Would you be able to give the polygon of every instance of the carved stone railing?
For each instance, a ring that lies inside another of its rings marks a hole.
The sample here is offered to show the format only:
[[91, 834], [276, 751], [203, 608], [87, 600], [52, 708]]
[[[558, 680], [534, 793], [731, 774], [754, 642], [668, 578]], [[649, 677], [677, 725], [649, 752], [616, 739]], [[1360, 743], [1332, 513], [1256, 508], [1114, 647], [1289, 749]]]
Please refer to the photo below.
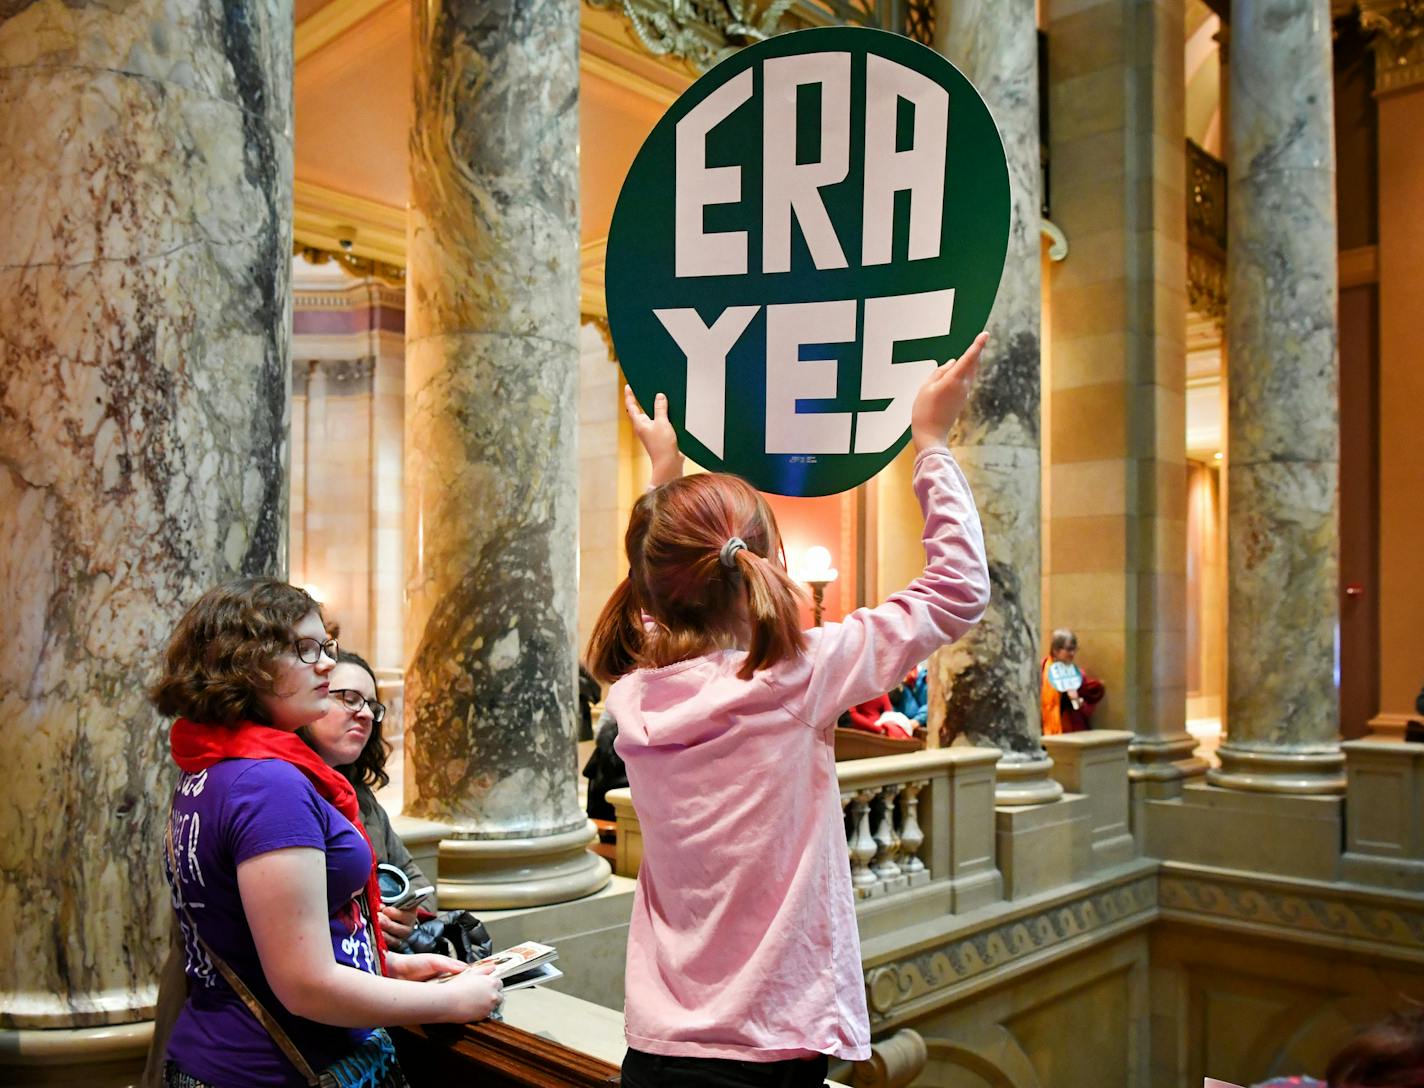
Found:
[[1227, 178], [1226, 165], [1190, 140], [1186, 141], [1188, 270], [1187, 275], [1189, 309], [1221, 322], [1226, 311]]
[[[925, 833], [919, 821], [920, 794], [929, 787], [929, 778], [905, 779], [906, 768], [883, 766], [895, 756], [837, 764], [840, 798], [845, 821], [852, 887], [857, 898], [869, 898], [920, 886], [931, 881], [932, 872], [920, 855], [925, 843]], [[864, 764], [877, 765], [867, 769]]]
[[[995, 862], [994, 776], [1000, 753], [994, 749], [957, 747], [841, 762], [836, 767], [846, 831], [851, 884], [858, 901], [870, 903], [933, 885], [948, 893], [945, 907], [954, 911], [974, 909], [998, 896], [1001, 885]], [[617, 844], [614, 868], [619, 875], [635, 877], [642, 858], [642, 834], [630, 789], [617, 789], [606, 794], [617, 815]]]

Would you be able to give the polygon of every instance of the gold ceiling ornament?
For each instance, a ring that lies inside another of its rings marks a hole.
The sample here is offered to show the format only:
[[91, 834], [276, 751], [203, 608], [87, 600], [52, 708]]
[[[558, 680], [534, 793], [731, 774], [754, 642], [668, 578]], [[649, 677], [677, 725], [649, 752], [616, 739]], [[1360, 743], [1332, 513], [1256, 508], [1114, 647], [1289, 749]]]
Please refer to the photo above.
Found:
[[310, 264], [319, 265], [334, 261], [346, 272], [356, 278], [371, 278], [393, 287], [405, 287], [407, 273], [403, 267], [346, 252], [321, 248], [299, 242], [293, 242], [292, 253], [296, 256], [300, 256]]
[[592, 325], [599, 333], [606, 347], [609, 360], [616, 364], [618, 360], [614, 347], [608, 322], [606, 315], [590, 313], [582, 313], [581, 318], [583, 323]]
[[783, 16], [796, 0], [586, 0], [595, 9], [620, 9], [629, 21], [636, 36], [648, 52], [656, 56], [675, 56], [688, 62], [700, 71], [708, 70], [724, 57], [742, 47], [778, 33]]
[[705, 71], [736, 50], [785, 31], [826, 26], [864, 26], [906, 34], [926, 44], [932, 44], [934, 0], [584, 0], [593, 9], [619, 11], [626, 17], [636, 37], [651, 55], [680, 58], [699, 71]]
[[1371, 43], [1376, 59], [1376, 96], [1424, 84], [1424, 0], [1359, 0], [1360, 27], [1374, 36]]

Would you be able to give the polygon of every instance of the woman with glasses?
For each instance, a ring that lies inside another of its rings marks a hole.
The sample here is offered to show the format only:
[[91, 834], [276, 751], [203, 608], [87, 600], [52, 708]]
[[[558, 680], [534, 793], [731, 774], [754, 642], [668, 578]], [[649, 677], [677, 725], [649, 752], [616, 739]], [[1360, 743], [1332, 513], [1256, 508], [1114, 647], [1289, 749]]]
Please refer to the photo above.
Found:
[[[295, 735], [327, 717], [339, 649], [329, 638], [317, 603], [303, 591], [271, 578], [236, 581], [209, 591], [189, 610], [173, 633], [152, 699], [160, 711], [174, 717], [170, 750], [182, 772], [165, 835], [164, 862], [182, 937], [189, 994], [167, 1043], [164, 1084], [178, 1088], [326, 1085], [405, 1086], [385, 1025], [478, 1020], [488, 1014], [500, 996], [498, 980], [447, 957], [386, 955], [381, 928], [371, 920], [381, 910], [373, 850], [360, 818], [355, 789]], [[447, 985], [429, 985], [429, 979], [448, 977]]]
[[[380, 700], [379, 688], [373, 669], [359, 654], [341, 649], [329, 677], [330, 708], [322, 718], [298, 731], [300, 737], [329, 765], [338, 770], [354, 787], [361, 817], [379, 860], [404, 870], [414, 889], [429, 883], [392, 827], [387, 814], [373, 792], [387, 785], [390, 779], [384, 768], [390, 751], [381, 730], [388, 709]], [[406, 910], [383, 903], [378, 918], [389, 949], [400, 951], [417, 921], [414, 903]]]

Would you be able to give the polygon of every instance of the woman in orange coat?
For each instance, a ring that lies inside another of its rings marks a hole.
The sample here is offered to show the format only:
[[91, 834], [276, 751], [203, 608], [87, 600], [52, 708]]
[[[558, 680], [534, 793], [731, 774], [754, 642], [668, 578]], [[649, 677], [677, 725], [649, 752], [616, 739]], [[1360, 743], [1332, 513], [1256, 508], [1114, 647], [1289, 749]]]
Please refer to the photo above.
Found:
[[1085, 676], [1075, 663], [1077, 640], [1072, 630], [1059, 629], [1053, 632], [1049, 655], [1041, 662], [1041, 693], [1042, 735], [1049, 736], [1091, 729], [1089, 718], [1105, 691], [1100, 681]]

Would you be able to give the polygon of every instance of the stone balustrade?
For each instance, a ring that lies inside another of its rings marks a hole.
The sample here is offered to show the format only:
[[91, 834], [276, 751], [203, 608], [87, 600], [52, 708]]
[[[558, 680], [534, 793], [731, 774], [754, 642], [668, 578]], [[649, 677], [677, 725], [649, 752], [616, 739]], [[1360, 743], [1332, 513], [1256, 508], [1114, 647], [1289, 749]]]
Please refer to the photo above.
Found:
[[[888, 894], [929, 883], [933, 874], [920, 855], [925, 846], [926, 833], [919, 821], [920, 794], [929, 787], [929, 778], [904, 778], [921, 773], [916, 753], [907, 756], [894, 756], [840, 763], [837, 767], [841, 803], [845, 822], [852, 886], [858, 899]], [[862, 764], [876, 764], [867, 770]]]
[[[995, 748], [955, 747], [837, 763], [837, 774], [846, 829], [850, 878], [857, 900], [876, 900], [931, 885], [950, 891], [954, 910], [972, 909], [999, 896], [1000, 882], [994, 856], [994, 800], [995, 766], [1001, 754]], [[615, 871], [622, 876], [636, 876], [642, 853], [642, 834], [630, 789], [610, 790], [607, 796], [615, 810], [618, 829]]]

